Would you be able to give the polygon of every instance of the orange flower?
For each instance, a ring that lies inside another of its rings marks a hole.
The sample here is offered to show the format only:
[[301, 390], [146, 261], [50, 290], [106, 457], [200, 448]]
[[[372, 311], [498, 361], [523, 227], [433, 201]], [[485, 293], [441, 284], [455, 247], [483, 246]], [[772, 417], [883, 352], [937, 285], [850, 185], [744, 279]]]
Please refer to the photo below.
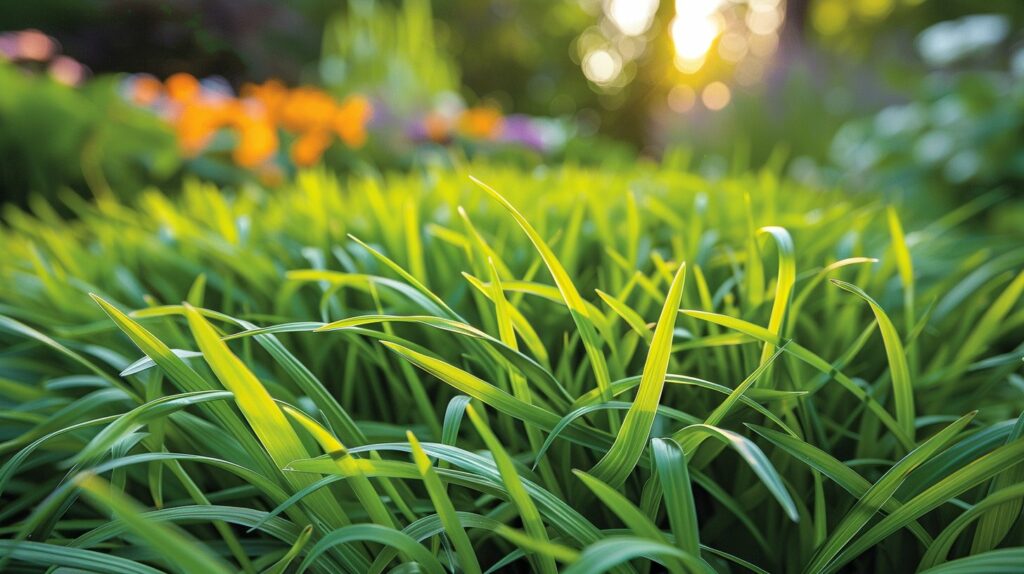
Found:
[[464, 111], [459, 120], [459, 131], [468, 137], [480, 139], [493, 139], [499, 136], [504, 122], [501, 112], [497, 108], [491, 107], [475, 107]]
[[423, 119], [423, 130], [426, 137], [430, 140], [436, 143], [443, 143], [449, 140], [451, 133], [451, 123], [448, 118], [441, 114], [432, 112]]
[[270, 117], [277, 122], [283, 107], [288, 98], [289, 93], [287, 87], [281, 82], [277, 80], [269, 80], [261, 84], [246, 84], [242, 86], [241, 91], [242, 98], [253, 100], [259, 103]]
[[364, 145], [367, 137], [366, 126], [372, 115], [372, 106], [366, 98], [361, 96], [351, 96], [342, 103], [333, 119], [333, 126], [340, 139], [348, 146], [352, 148], [358, 148]]
[[194, 101], [199, 97], [201, 89], [199, 81], [191, 75], [186, 73], [178, 73], [168, 77], [165, 83], [168, 95], [172, 100], [181, 103], [188, 103]]
[[311, 166], [318, 162], [324, 152], [331, 145], [331, 135], [325, 130], [311, 130], [300, 135], [293, 143], [290, 150], [290, 157], [295, 165], [301, 167], [306, 167]]
[[144, 106], [148, 106], [157, 100], [162, 95], [163, 89], [163, 85], [159, 80], [152, 76], [146, 75], [135, 76], [135, 78], [131, 85], [131, 97], [134, 103]]
[[284, 128], [293, 132], [305, 132], [315, 129], [324, 129], [334, 116], [337, 106], [333, 98], [321, 90], [310, 87], [300, 87], [291, 91], [281, 110], [280, 121]]
[[270, 122], [254, 119], [239, 122], [237, 129], [238, 142], [232, 154], [235, 162], [244, 167], [254, 167], [264, 162], [272, 156], [278, 149], [278, 139], [276, 130]]
[[216, 107], [197, 103], [184, 106], [176, 119], [174, 126], [178, 136], [179, 143], [186, 155], [195, 155], [204, 149], [214, 134], [223, 124], [223, 115]]

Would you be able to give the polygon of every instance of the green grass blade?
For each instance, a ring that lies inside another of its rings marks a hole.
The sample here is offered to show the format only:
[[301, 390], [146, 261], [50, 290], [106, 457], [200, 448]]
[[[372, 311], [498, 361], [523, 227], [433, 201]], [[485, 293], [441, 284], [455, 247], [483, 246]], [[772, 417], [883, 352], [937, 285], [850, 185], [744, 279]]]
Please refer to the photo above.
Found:
[[679, 445], [670, 439], [660, 439], [654, 438], [651, 443], [655, 470], [658, 475], [670, 524], [678, 546], [686, 552], [694, 556], [700, 556], [700, 540], [697, 516], [687, 468], [687, 461], [682, 449]]
[[115, 513], [119, 519], [129, 526], [133, 534], [141, 539], [177, 571], [185, 573], [200, 572], [214, 574], [230, 574], [232, 570], [197, 541], [180, 530], [146, 520], [137, 504], [125, 496], [116, 492], [107, 482], [92, 474], [86, 474], [79, 477], [76, 482], [87, 498], [97, 505]]
[[[544, 542], [549, 541], [546, 529], [537, 508], [523, 484], [510, 457], [486, 423], [471, 405], [467, 405], [466, 412], [474, 426], [493, 456], [495, 464], [507, 489], [510, 498], [517, 510], [522, 520], [526, 533], [531, 537]], [[534, 567], [540, 572], [551, 574], [558, 571], [553, 558], [549, 555], [535, 555]]]
[[[652, 427], [663, 389], [671, 353], [671, 344], [685, 280], [685, 263], [677, 271], [660, 315], [633, 406], [628, 412], [611, 448], [590, 471], [595, 477], [615, 487], [620, 486], [634, 469], [642, 454]], [[609, 391], [606, 398], [611, 399]]]
[[869, 304], [874, 314], [882, 336], [889, 364], [895, 402], [896, 418], [904, 433], [912, 439], [914, 435], [915, 410], [914, 405], [914, 392], [905, 350], [895, 327], [883, 309], [874, 300], [858, 287], [848, 283], [833, 279], [833, 284], [859, 297]]
[[590, 361], [594, 374], [597, 388], [605, 392], [611, 381], [605, 357], [602, 351], [602, 345], [595, 329], [587, 307], [568, 274], [551, 249], [525, 217], [506, 199], [491, 187], [471, 176], [471, 180], [483, 189], [509, 212], [526, 234], [537, 250], [551, 274], [576, 325]]
[[471, 542], [458, 518], [455, 508], [450, 499], [443, 484], [434, 469], [433, 465], [414, 434], [410, 430], [407, 434], [414, 461], [421, 475], [426, 489], [440, 521], [443, 526], [455, 549], [460, 567], [469, 574], [479, 574], [481, 569]]

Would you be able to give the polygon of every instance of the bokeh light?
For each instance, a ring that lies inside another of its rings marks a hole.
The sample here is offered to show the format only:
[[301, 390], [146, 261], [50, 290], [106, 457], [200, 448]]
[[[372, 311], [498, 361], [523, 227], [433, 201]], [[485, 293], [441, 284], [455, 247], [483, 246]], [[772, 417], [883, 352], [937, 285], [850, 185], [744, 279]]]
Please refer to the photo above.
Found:
[[731, 100], [732, 96], [730, 88], [724, 83], [719, 81], [715, 81], [707, 85], [701, 92], [701, 100], [705, 106], [710, 110], [715, 111], [721, 110], [727, 106]]
[[610, 20], [625, 34], [629, 36], [637, 36], [646, 32], [650, 28], [660, 0], [610, 0], [607, 9], [607, 14]]

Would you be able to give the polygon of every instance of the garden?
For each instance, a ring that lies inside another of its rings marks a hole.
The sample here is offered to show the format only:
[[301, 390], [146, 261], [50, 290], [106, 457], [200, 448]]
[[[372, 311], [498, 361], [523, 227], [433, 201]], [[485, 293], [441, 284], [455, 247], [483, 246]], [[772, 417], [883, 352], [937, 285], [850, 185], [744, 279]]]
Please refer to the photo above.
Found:
[[0, 572], [177, 573], [807, 573], [921, 572], [947, 574], [1024, 572], [1024, 6], [1012, 1], [866, 0], [272, 1], [49, 0], [5, 7], [0, 23]]

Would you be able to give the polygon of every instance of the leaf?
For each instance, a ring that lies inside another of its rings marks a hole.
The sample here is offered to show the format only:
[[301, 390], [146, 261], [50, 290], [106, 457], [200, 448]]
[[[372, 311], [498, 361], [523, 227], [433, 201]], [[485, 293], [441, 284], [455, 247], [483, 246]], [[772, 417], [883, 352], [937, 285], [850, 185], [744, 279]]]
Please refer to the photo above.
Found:
[[[543, 542], [549, 541], [541, 516], [529, 494], [523, 485], [511, 459], [497, 438], [481, 417], [475, 410], [472, 405], [467, 405], [466, 412], [474, 426], [493, 456], [495, 464], [507, 489], [510, 498], [517, 510], [522, 520], [526, 533], [531, 537]], [[557, 572], [557, 568], [552, 557], [542, 553], [532, 562], [539, 572], [552, 573]]]
[[421, 475], [426, 489], [440, 521], [455, 548], [461, 569], [470, 574], [477, 574], [482, 571], [476, 557], [474, 547], [460, 522], [454, 506], [449, 498], [444, 486], [434, 469], [432, 464], [419, 442], [411, 431], [407, 431], [407, 437], [409, 441], [414, 461]]
[[662, 490], [671, 527], [678, 546], [686, 552], [694, 556], [700, 556], [700, 542], [697, 516], [687, 468], [687, 460], [681, 447], [670, 439], [660, 439], [656, 438], [651, 441], [654, 464]]
[[[597, 387], [604, 393], [611, 382], [605, 358], [601, 350], [602, 344], [596, 333], [592, 320], [583, 300], [568, 274], [553, 252], [525, 217], [506, 199], [492, 188], [470, 175], [471, 180], [485, 191], [508, 211], [527, 235], [544, 261], [577, 327], [595, 376]], [[612, 397], [606, 396], [606, 400]]]
[[444, 569], [439, 562], [428, 550], [413, 539], [400, 531], [375, 524], [358, 524], [339, 528], [329, 533], [319, 540], [309, 552], [298, 568], [298, 573], [302, 574], [325, 552], [334, 545], [356, 542], [373, 542], [396, 548], [404, 555], [417, 562], [429, 574], [444, 574]]
[[914, 424], [915, 416], [913, 387], [907, 362], [906, 353], [895, 328], [883, 309], [869, 296], [861, 289], [851, 284], [834, 279], [830, 281], [835, 285], [858, 296], [868, 303], [874, 314], [882, 336], [889, 364], [895, 401], [896, 417], [904, 433], [912, 439], [914, 435]]
[[111, 510], [130, 528], [133, 534], [141, 539], [177, 571], [185, 573], [200, 572], [215, 574], [228, 574], [232, 571], [205, 547], [182, 531], [159, 523], [147, 521], [140, 513], [138, 506], [124, 495], [119, 494], [105, 481], [91, 473], [78, 476], [77, 485], [89, 499], [102, 508]]
[[584, 549], [579, 559], [567, 568], [563, 570], [563, 574], [594, 574], [607, 571], [636, 558], [645, 558], [659, 560], [663, 564], [669, 559], [683, 560], [689, 565], [691, 571], [700, 571], [700, 565], [696, 558], [679, 549], [669, 545], [641, 538], [625, 536], [610, 536]]
[[[663, 390], [665, 377], [670, 359], [673, 332], [685, 281], [685, 264], [680, 266], [674, 278], [660, 316], [644, 367], [643, 372], [633, 405], [628, 412], [611, 448], [591, 470], [591, 474], [614, 487], [619, 487], [633, 470], [640, 458], [651, 430]], [[605, 394], [607, 398], [611, 398], [610, 389]]]

